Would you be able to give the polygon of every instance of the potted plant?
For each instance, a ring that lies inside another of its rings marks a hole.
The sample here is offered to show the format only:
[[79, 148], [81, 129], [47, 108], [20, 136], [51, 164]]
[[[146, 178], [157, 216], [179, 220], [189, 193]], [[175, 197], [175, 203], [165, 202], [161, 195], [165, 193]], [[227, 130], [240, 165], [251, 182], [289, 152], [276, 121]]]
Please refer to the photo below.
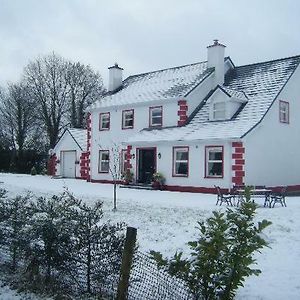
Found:
[[163, 174], [159, 172], [157, 172], [153, 174], [152, 179], [153, 179], [152, 183], [152, 187], [156, 189], [161, 189], [164, 184], [165, 184], [165, 180], [166, 180]]
[[127, 185], [133, 181], [133, 176], [134, 176], [133, 172], [129, 169], [127, 169], [122, 175], [122, 176], [124, 183], [125, 184]]

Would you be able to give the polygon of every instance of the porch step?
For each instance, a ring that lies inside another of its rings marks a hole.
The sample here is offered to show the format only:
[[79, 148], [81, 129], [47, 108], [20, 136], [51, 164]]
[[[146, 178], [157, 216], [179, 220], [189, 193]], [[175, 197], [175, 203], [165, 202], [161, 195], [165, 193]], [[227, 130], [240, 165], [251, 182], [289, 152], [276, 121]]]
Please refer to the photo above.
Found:
[[138, 189], [143, 190], [153, 190], [152, 186], [150, 185], [142, 185], [134, 184], [131, 184], [127, 185], [120, 185], [120, 188]]

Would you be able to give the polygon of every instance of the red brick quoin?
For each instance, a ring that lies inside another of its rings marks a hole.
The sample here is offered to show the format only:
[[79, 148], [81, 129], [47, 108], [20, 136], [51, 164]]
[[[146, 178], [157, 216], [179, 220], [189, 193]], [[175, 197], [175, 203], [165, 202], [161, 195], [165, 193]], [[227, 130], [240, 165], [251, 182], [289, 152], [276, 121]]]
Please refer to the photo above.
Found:
[[182, 126], [185, 125], [186, 122], [188, 117], [187, 114], [188, 109], [187, 102], [186, 100], [179, 100], [178, 103], [179, 108], [178, 109], [177, 115], [179, 116], [178, 125], [178, 126]]
[[47, 170], [48, 175], [53, 176], [57, 175], [56, 174], [57, 168], [56, 169], [57, 163], [57, 158], [56, 154], [55, 154], [51, 156], [48, 161]]
[[92, 114], [88, 113], [87, 118], [87, 152], [85, 152], [85, 156], [83, 159], [85, 164], [83, 165], [85, 166], [81, 166], [81, 169], [85, 171], [84, 174], [85, 177], [87, 181], [89, 181], [91, 180], [90, 167], [90, 160], [91, 142], [91, 115]]
[[245, 158], [244, 153], [245, 155], [245, 149], [243, 146], [243, 142], [233, 142], [232, 145], [232, 184], [235, 185], [244, 185], [245, 169], [244, 171], [245, 162]]

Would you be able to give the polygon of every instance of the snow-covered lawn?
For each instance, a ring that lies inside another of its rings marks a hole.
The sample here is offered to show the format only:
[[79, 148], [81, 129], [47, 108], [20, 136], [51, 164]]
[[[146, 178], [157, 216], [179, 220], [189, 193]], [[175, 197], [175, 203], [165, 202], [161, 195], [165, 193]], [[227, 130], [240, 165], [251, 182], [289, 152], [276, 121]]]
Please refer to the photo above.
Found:
[[[137, 227], [140, 250], [146, 252], [152, 249], [161, 252], [166, 255], [171, 256], [177, 250], [188, 251], [187, 242], [194, 239], [197, 233], [197, 221], [202, 220], [210, 216], [212, 211], [220, 208], [215, 206], [216, 196], [214, 195], [141, 190], [123, 189], [118, 189], [118, 195], [117, 212], [113, 212], [112, 185], [88, 183], [80, 180], [66, 179], [52, 179], [46, 176], [39, 176], [0, 174], [0, 188], [4, 188], [14, 194], [24, 194], [27, 190], [39, 195], [49, 195], [62, 192], [64, 188], [68, 188], [72, 193], [90, 203], [98, 199], [102, 199], [105, 218], [114, 222], [123, 221], [132, 226]], [[279, 205], [273, 209], [259, 207], [257, 220], [265, 218], [274, 222], [271, 226], [265, 230], [266, 237], [270, 244], [271, 249], [264, 249], [262, 253], [257, 255], [258, 267], [263, 271], [259, 277], [252, 277], [247, 279], [245, 287], [239, 290], [237, 299], [264, 299], [268, 300], [285, 299], [300, 299], [300, 197], [287, 197], [288, 208], [283, 208]]]

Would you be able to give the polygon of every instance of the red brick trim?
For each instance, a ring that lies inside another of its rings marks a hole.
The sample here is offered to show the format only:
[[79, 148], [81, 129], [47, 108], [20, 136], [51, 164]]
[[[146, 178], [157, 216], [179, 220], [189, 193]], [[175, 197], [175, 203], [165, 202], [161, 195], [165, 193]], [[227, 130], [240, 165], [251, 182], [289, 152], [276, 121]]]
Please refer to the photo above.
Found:
[[177, 114], [179, 117], [179, 119], [177, 123], [178, 126], [182, 126], [185, 125], [188, 117], [187, 114], [188, 108], [187, 101], [185, 100], [179, 100], [178, 103], [179, 108], [178, 109]]
[[232, 142], [232, 184], [235, 185], [244, 185], [245, 173], [244, 167], [245, 163], [245, 158], [244, 153], [245, 155], [245, 149], [243, 146], [243, 142]]
[[80, 174], [82, 179], [88, 179], [89, 171], [89, 166], [90, 160], [88, 159], [89, 155], [89, 153], [87, 152], [82, 152], [81, 156], [80, 157]]
[[56, 154], [55, 154], [51, 156], [48, 161], [47, 168], [47, 174], [50, 176], [55, 176], [57, 171], [57, 166], [58, 162]]
[[127, 171], [131, 171], [132, 166], [131, 161], [132, 153], [131, 155], [132, 146], [130, 145], [128, 145], [126, 151], [126, 169]]
[[91, 113], [88, 113], [87, 116], [87, 150], [85, 158], [85, 165], [87, 168], [85, 171], [86, 180], [89, 181], [91, 180], [90, 165], [90, 161], [91, 145], [92, 133], [91, 135], [92, 123]]

